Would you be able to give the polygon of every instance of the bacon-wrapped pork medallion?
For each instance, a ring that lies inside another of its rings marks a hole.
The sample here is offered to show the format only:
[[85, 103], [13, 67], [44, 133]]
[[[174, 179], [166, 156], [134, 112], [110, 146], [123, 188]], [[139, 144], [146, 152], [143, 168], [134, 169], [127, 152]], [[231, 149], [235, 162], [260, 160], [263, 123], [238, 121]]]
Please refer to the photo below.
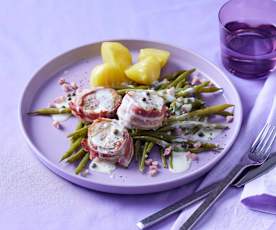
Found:
[[89, 90], [84, 90], [77, 94], [75, 98], [69, 103], [69, 106], [74, 116], [75, 116], [84, 121], [92, 122], [94, 120], [101, 117], [105, 117], [112, 118], [116, 115], [116, 111], [119, 106], [121, 102], [121, 95], [117, 94], [116, 90], [109, 88], [97, 88]]
[[94, 121], [88, 128], [88, 135], [87, 139], [84, 139], [82, 143], [83, 148], [90, 153], [90, 158], [92, 159], [96, 157], [105, 160], [113, 162], [124, 167], [128, 167], [129, 164], [133, 156], [133, 142], [127, 130], [122, 126], [118, 120], [112, 119], [103, 118], [99, 118]]
[[166, 114], [167, 109], [165, 105], [164, 99], [158, 95], [155, 91], [148, 90], [142, 91], [131, 91], [127, 93], [124, 97], [120, 106], [117, 111], [118, 119], [123, 123], [125, 127], [130, 128], [135, 128], [147, 130], [151, 129], [155, 129], [161, 126]]

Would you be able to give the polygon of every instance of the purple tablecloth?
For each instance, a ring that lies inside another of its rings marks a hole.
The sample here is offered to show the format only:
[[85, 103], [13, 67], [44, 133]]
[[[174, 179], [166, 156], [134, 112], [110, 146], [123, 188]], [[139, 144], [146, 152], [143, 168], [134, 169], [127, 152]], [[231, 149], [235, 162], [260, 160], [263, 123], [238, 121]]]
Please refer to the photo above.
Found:
[[[24, 1], [2, 1], [0, 8], [0, 76], [2, 88], [0, 95], [2, 99], [0, 118], [0, 138], [2, 147], [0, 165], [0, 229], [65, 229], [69, 230], [84, 229], [136, 229], [135, 225], [136, 221], [193, 191], [199, 185], [200, 180], [192, 184], [170, 191], [157, 194], [133, 196], [124, 196], [101, 193], [84, 189], [74, 185], [58, 177], [52, 173], [40, 163], [29, 149], [20, 131], [17, 118], [19, 98], [25, 85], [35, 71], [46, 62], [55, 56], [74, 47], [100, 40], [118, 38], [138, 38], [162, 41], [193, 50], [219, 65], [219, 48], [217, 11], [224, 1], [218, 0], [176, 1], [148, 1], [144, 0], [136, 1], [123, 0], [115, 1], [43, 1], [28, 0]], [[225, 195], [223, 206], [217, 208], [221, 211], [214, 213], [211, 226], [222, 226], [221, 223], [226, 223], [227, 229], [248, 229], [252, 230], [267, 229], [276, 229], [276, 223], [275, 216], [250, 211], [239, 203], [240, 192], [232, 190]], [[228, 74], [238, 88], [242, 98], [245, 115], [249, 112], [264, 81], [249, 81], [236, 78]], [[177, 215], [151, 229], [169, 229], [175, 220]], [[198, 229], [208, 229], [207, 225]]]

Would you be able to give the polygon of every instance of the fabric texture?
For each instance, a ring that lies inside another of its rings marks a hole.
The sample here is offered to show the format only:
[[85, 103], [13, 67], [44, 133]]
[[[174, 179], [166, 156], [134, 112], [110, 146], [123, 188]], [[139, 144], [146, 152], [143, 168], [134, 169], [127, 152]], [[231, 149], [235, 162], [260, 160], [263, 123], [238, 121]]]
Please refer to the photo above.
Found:
[[[219, 49], [219, 37], [217, 13], [224, 0], [203, 0], [187, 1], [177, 0], [151, 1], [143, 0], [137, 1], [133, 0], [101, 1], [94, 0], [66, 1], [11, 0], [1, 1], [0, 14], [0, 78], [2, 85], [0, 93], [2, 103], [0, 117], [1, 121], [0, 126], [1, 153], [0, 170], [0, 225], [1, 229], [15, 230], [20, 229], [65, 229], [69, 230], [84, 229], [115, 229], [126, 230], [137, 229], [135, 223], [142, 218], [191, 193], [201, 183], [200, 179], [191, 184], [166, 192], [146, 195], [128, 196], [107, 194], [81, 188], [62, 179], [51, 172], [38, 161], [35, 156], [29, 149], [19, 127], [18, 120], [18, 108], [20, 97], [25, 86], [35, 71], [47, 62], [56, 56], [75, 47], [101, 40], [123, 38], [134, 38], [161, 41], [193, 50], [220, 66]], [[276, 224], [275, 216], [249, 210], [240, 203], [240, 190], [231, 189], [210, 213], [210, 218], [205, 218], [205, 225], [199, 225], [199, 229], [241, 229], [246, 230], [273, 229]], [[248, 80], [240, 79], [225, 72], [236, 86], [241, 96], [244, 109], [245, 118], [253, 106], [255, 99], [263, 85], [264, 81], [260, 80]], [[153, 227], [152, 229], [170, 229], [178, 215], [174, 215], [167, 220]]]

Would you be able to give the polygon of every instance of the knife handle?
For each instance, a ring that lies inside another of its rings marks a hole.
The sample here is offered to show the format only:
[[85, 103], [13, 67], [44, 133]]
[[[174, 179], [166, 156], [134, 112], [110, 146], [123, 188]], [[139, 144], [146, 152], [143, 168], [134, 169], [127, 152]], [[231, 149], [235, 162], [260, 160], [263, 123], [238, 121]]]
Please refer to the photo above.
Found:
[[147, 217], [140, 221], [136, 224], [139, 229], [144, 229], [164, 219], [173, 214], [198, 201], [206, 197], [218, 183], [216, 183], [208, 186], [200, 190], [195, 192], [188, 196], [187, 196], [180, 200], [174, 203]]
[[205, 200], [195, 211], [181, 227], [180, 230], [190, 230], [213, 205], [216, 201], [232, 183], [235, 179], [239, 176], [246, 166], [239, 164], [233, 168], [230, 172], [210, 193]]

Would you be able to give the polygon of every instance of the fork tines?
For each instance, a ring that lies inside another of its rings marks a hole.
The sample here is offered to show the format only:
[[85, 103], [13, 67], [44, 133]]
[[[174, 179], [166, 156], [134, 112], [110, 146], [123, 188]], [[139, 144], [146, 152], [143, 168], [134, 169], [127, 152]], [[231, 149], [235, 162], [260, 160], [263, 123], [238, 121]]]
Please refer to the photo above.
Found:
[[251, 156], [251, 158], [254, 153], [254, 158], [258, 161], [263, 161], [267, 156], [271, 148], [276, 137], [276, 127], [268, 123], [267, 122], [255, 140], [250, 149]]

